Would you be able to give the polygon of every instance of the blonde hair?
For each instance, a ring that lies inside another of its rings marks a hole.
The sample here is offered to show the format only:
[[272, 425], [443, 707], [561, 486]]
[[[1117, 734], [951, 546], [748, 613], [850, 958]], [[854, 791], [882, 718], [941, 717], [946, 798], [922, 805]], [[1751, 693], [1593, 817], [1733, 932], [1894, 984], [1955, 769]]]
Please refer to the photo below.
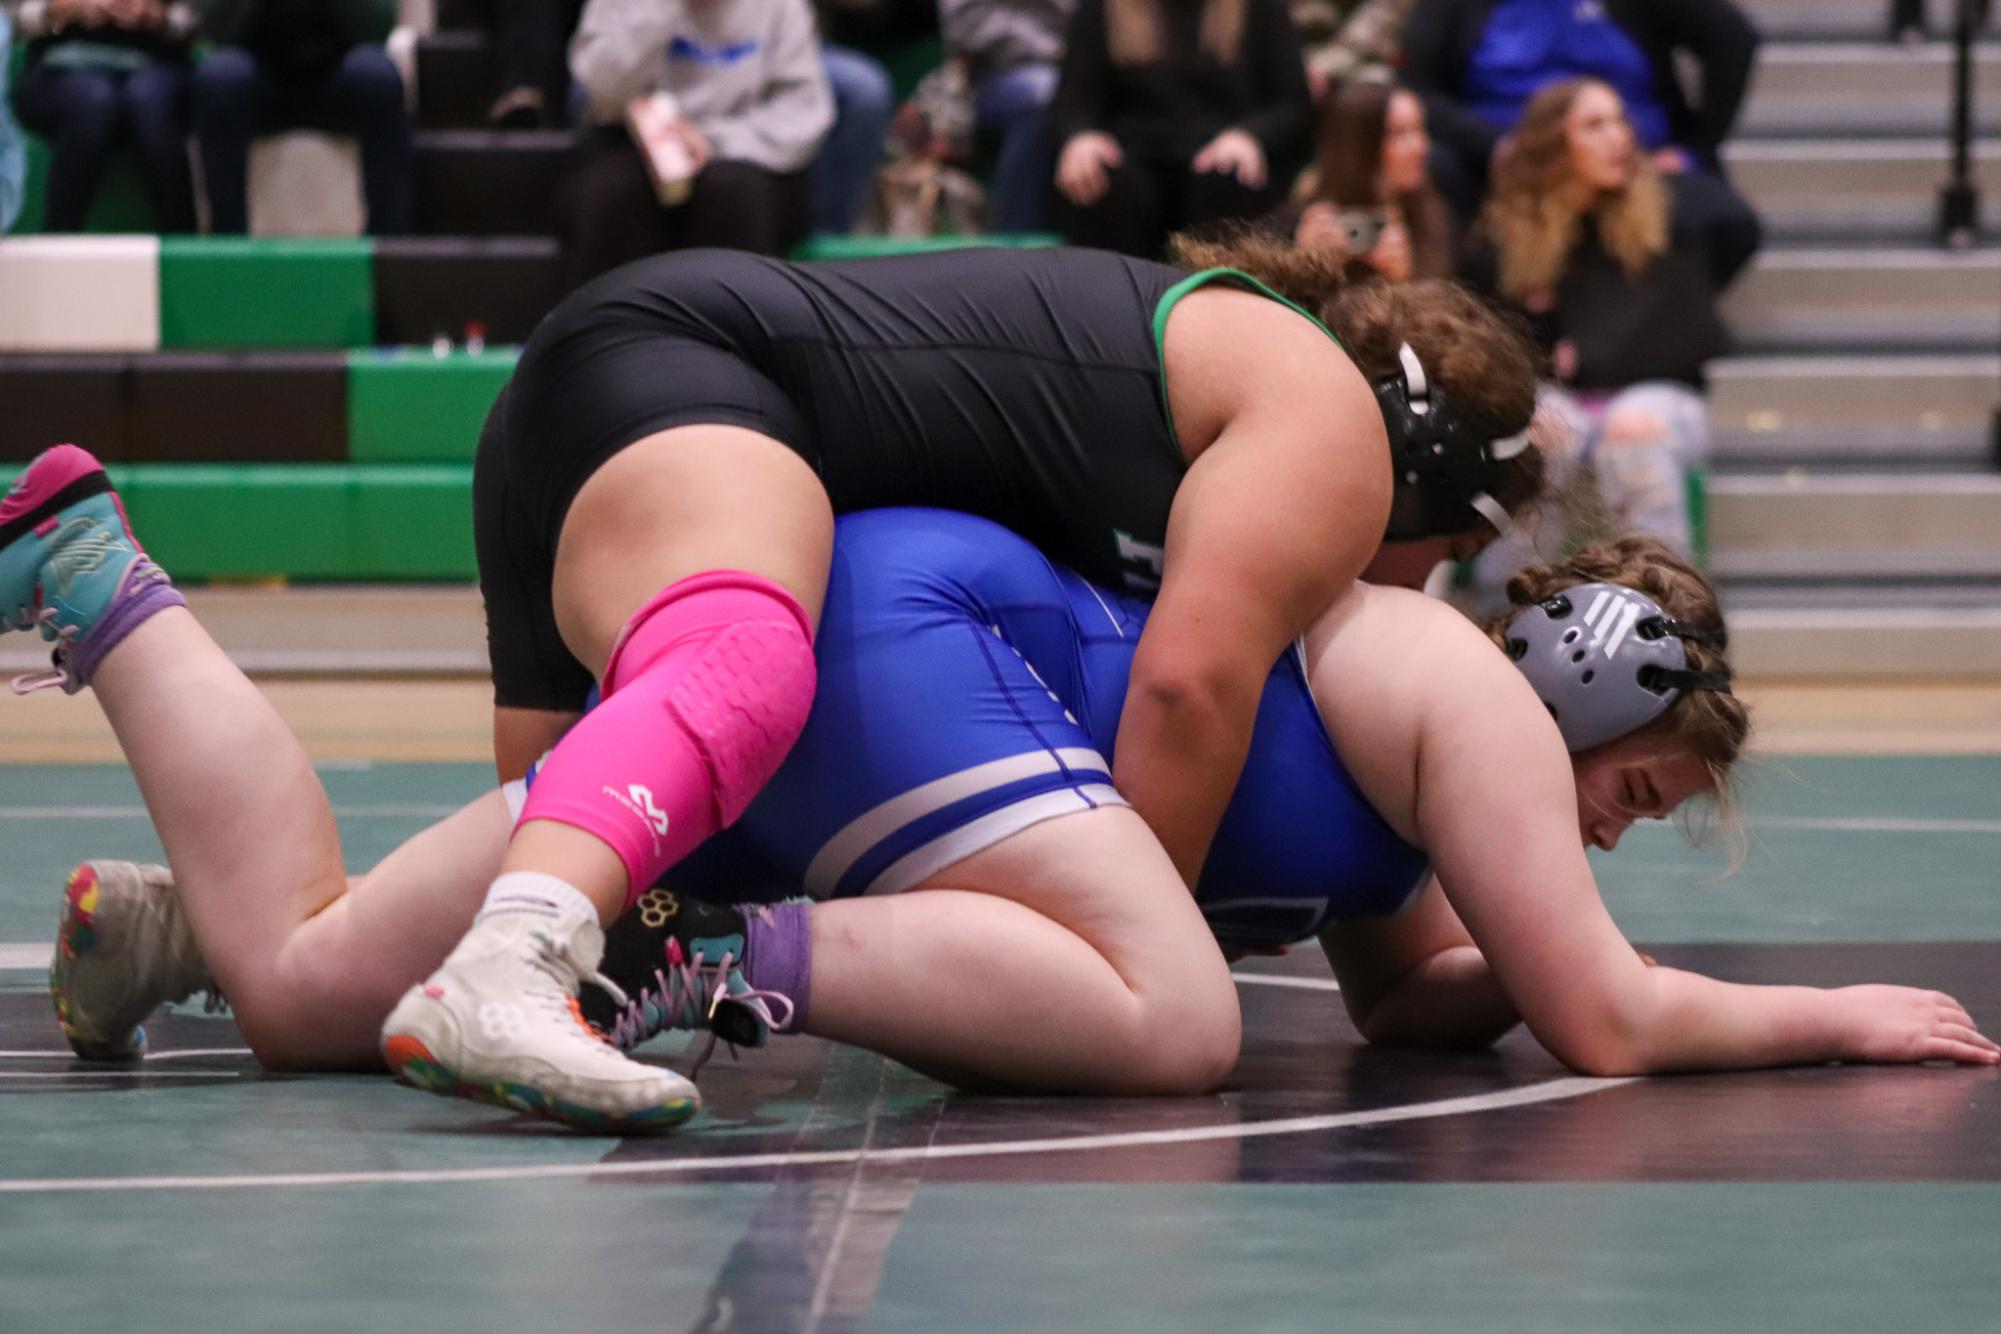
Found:
[[[1503, 644], [1505, 627], [1519, 611], [1540, 604], [1564, 590], [1583, 583], [1604, 582], [1636, 589], [1651, 597], [1669, 617], [1715, 637], [1715, 643], [1683, 642], [1689, 668], [1696, 671], [1728, 673], [1727, 630], [1715, 588], [1698, 569], [1658, 539], [1636, 534], [1584, 547], [1558, 562], [1524, 568], [1511, 577], [1505, 589], [1511, 609], [1486, 627], [1496, 644]], [[1732, 774], [1747, 745], [1751, 723], [1749, 708], [1739, 696], [1726, 690], [1694, 689], [1682, 691], [1660, 716], [1633, 734], [1658, 739], [1700, 761], [1708, 771], [1716, 821], [1731, 832], [1741, 855], [1740, 822]], [[1683, 823], [1686, 830], [1698, 842], [1702, 829]]]
[[[1105, 0], [1108, 50], [1115, 64], [1139, 65], [1167, 58], [1162, 0]], [[1239, 61], [1248, 0], [1204, 0], [1199, 36], [1199, 49], [1220, 64], [1234, 67]]]
[[[1399, 348], [1408, 343], [1446, 399], [1490, 437], [1496, 439], [1527, 429], [1536, 408], [1537, 355], [1525, 329], [1454, 282], [1433, 279], [1391, 285], [1376, 279], [1348, 282], [1346, 261], [1326, 250], [1303, 249], [1288, 240], [1245, 230], [1217, 237], [1174, 236], [1169, 247], [1176, 262], [1191, 269], [1228, 268], [1244, 272], [1320, 319], [1371, 384], [1400, 373]], [[1505, 482], [1493, 495], [1511, 514], [1521, 514], [1544, 498], [1547, 471], [1543, 451], [1534, 445], [1511, 460]]]
[[1555, 286], [1561, 280], [1586, 216], [1594, 218], [1602, 244], [1631, 278], [1668, 249], [1670, 199], [1658, 172], [1643, 154], [1635, 157], [1631, 179], [1623, 189], [1602, 194], [1588, 204], [1581, 204], [1573, 188], [1568, 119], [1575, 102], [1588, 88], [1611, 89], [1595, 79], [1573, 79], [1546, 86], [1531, 98], [1512, 137], [1512, 146], [1496, 166], [1492, 194], [1482, 217], [1499, 257], [1499, 291], [1517, 301]]

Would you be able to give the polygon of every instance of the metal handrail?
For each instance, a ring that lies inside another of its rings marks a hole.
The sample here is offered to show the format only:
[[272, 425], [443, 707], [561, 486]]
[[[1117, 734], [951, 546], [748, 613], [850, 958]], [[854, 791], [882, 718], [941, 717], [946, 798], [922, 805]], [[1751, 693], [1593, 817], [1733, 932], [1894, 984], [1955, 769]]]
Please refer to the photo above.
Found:
[[1953, 37], [1955, 52], [1954, 86], [1950, 134], [1952, 160], [1949, 178], [1940, 191], [1938, 232], [1941, 243], [1956, 248], [1969, 248], [1977, 242], [1980, 218], [1980, 196], [1973, 163], [1974, 38], [1987, 19], [1988, 0], [1954, 0]]

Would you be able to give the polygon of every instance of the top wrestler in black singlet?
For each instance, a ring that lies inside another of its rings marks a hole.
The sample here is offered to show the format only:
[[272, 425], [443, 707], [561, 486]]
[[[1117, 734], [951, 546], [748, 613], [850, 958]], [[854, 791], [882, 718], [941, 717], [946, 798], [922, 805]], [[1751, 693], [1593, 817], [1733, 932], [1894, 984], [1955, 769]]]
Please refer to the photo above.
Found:
[[1167, 405], [1161, 342], [1175, 300], [1215, 281], [1265, 292], [1252, 278], [1225, 269], [1198, 273], [1096, 251], [975, 249], [803, 266], [732, 251], [684, 251], [630, 265], [579, 289], [538, 327], [480, 440], [474, 514], [498, 703], [522, 708], [576, 709], [592, 681], [564, 648], [551, 612], [553, 558], [564, 515], [581, 484], [618, 449], [675, 425], [724, 424], [754, 429], [795, 449], [822, 477], [836, 513], [889, 505], [925, 505], [977, 514], [1004, 524], [1087, 577], [1142, 592], [1157, 589], [1169, 510], [1187, 466]]

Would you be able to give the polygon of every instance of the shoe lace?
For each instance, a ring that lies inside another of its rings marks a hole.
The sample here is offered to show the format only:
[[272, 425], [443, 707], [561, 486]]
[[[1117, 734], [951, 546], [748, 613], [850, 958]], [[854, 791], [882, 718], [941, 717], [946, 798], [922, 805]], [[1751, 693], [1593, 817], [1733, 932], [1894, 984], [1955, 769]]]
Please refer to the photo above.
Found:
[[[706, 1029], [709, 1037], [694, 1061], [691, 1073], [698, 1074], [711, 1057], [719, 1040], [710, 1023], [724, 1002], [746, 1005], [769, 1027], [782, 1027], [791, 1021], [795, 1003], [780, 992], [750, 988], [731, 992], [728, 984], [738, 958], [727, 950], [712, 964], [698, 948], [691, 957], [683, 953], [680, 940], [668, 940], [665, 967], [654, 969], [652, 983], [643, 984], [636, 1000], [625, 1001], [609, 1035], [613, 1044], [627, 1050], [670, 1028]], [[783, 1007], [783, 1017], [773, 1016], [773, 1004]], [[733, 1060], [739, 1055], [734, 1044], [728, 1044]]]
[[167, 952], [164, 1003], [180, 1003], [200, 995], [203, 1014], [210, 1015], [228, 1013], [230, 1009], [227, 999], [202, 960], [192, 934], [180, 918], [181, 909], [170, 897], [163, 896], [142, 903], [140, 911], [152, 920], [149, 938], [166, 942]]
[[39, 629], [45, 638], [57, 644], [52, 656], [53, 671], [23, 674], [12, 679], [11, 688], [16, 695], [25, 695], [49, 688], [67, 686], [71, 679], [66, 665], [67, 651], [77, 632], [77, 627], [57, 625], [58, 608], [51, 606], [38, 609], [24, 605], [18, 608], [12, 617], [0, 612], [0, 631]]
[[600, 1046], [611, 1047], [611, 1039], [583, 1016], [577, 997], [570, 984], [570, 976], [604, 990], [621, 1010], [631, 1005], [627, 995], [618, 984], [600, 971], [580, 953], [578, 940], [574, 937], [558, 937], [538, 931], [535, 937], [539, 944], [533, 959], [535, 966], [557, 984], [553, 991], [539, 994], [535, 999], [575, 1021], [575, 1027], [565, 1026], [565, 1031]]
[[[51, 606], [38, 609], [22, 606], [13, 619], [0, 614], [0, 627], [9, 630], [39, 628], [44, 638], [54, 645], [51, 656], [52, 671], [26, 674], [13, 678], [11, 686], [14, 693], [22, 696], [42, 690], [59, 687], [72, 692], [78, 687], [69, 663], [81, 628], [74, 624], [57, 624], [58, 608]], [[126, 591], [169, 580], [165, 570], [141, 556], [126, 576]], [[51, 557], [52, 563], [59, 562], [68, 551], [60, 547]]]

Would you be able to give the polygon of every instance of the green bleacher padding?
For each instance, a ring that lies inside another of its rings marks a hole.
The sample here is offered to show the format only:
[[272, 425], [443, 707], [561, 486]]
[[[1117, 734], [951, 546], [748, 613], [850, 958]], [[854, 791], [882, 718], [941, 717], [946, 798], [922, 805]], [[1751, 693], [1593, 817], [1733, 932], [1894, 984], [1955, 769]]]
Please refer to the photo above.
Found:
[[821, 236], [810, 238], [794, 250], [791, 257], [798, 260], [848, 260], [982, 246], [1029, 249], [1063, 245], [1062, 237], [1052, 233], [992, 233], [960, 236], [906, 237], [870, 236]]
[[109, 468], [150, 554], [179, 579], [235, 580], [282, 577], [303, 581], [466, 580], [476, 575], [471, 533], [470, 466], [346, 465], [122, 465]]
[[926, 37], [902, 43], [890, 50], [880, 53], [880, 58], [890, 76], [896, 99], [899, 104], [910, 96], [924, 77], [944, 63], [943, 41], [936, 37]]
[[1706, 568], [1709, 554], [1709, 531], [1706, 469], [1691, 469], [1686, 478], [1686, 491], [1690, 525], [1692, 553], [1698, 566]]
[[206, 238], [169, 238], [162, 242], [160, 269], [162, 346], [169, 348], [206, 349], [335, 348], [366, 346], [374, 340], [373, 249], [367, 239], [268, 239]]
[[412, 463], [471, 462], [486, 414], [513, 369], [517, 353], [511, 349], [437, 356], [429, 349], [387, 349], [351, 351], [348, 358], [348, 457], [355, 463]]

